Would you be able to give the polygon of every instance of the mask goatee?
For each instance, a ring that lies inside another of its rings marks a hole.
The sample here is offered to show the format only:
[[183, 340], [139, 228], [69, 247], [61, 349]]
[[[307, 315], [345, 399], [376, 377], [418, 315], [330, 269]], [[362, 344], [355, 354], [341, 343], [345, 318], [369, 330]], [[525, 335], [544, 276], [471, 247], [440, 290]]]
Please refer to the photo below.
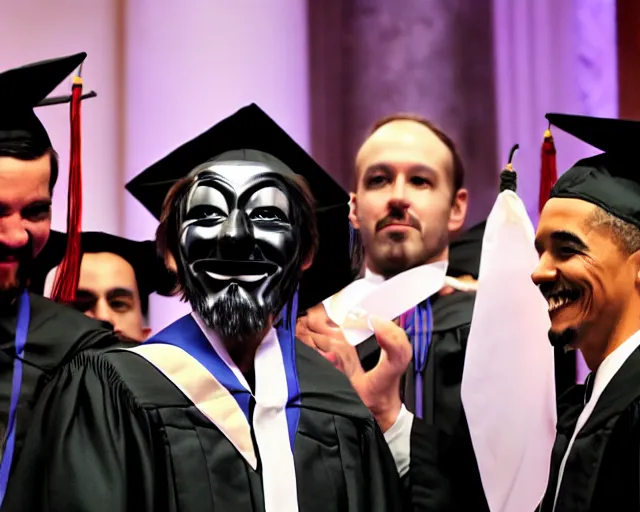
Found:
[[252, 297], [236, 283], [231, 283], [225, 291], [213, 298], [189, 287], [187, 291], [187, 297], [194, 310], [205, 323], [218, 334], [229, 348], [247, 341], [253, 338], [265, 329], [270, 313], [255, 303]]

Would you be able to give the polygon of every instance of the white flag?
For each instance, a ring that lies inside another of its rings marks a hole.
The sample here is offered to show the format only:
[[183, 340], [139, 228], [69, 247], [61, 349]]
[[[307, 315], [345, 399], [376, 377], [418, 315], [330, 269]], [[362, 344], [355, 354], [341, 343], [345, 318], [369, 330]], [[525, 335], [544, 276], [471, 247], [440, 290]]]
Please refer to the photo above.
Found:
[[323, 301], [327, 314], [342, 330], [347, 341], [355, 346], [364, 341], [374, 334], [369, 322], [369, 316], [375, 316], [387, 320], [392, 320], [438, 292], [445, 284], [448, 264], [445, 260], [423, 265], [405, 271], [387, 280], [376, 281], [365, 279], [356, 280], [341, 291]]
[[550, 326], [547, 303], [530, 278], [539, 260], [534, 245], [534, 228], [519, 197], [512, 190], [500, 193], [487, 221], [483, 242], [478, 287], [467, 348], [461, 390], [462, 400], [485, 493], [491, 512], [526, 512], [535, 510], [543, 497], [547, 483], [556, 422], [554, 356], [547, 334]]

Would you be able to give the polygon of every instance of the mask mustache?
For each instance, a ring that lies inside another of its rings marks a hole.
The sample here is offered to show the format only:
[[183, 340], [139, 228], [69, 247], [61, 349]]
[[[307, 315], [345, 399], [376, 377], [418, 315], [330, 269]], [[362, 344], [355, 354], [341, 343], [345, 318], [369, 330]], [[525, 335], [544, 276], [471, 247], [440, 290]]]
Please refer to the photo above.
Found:
[[411, 215], [407, 213], [395, 213], [391, 213], [379, 221], [378, 222], [375, 227], [376, 232], [377, 232], [387, 227], [387, 226], [397, 224], [406, 225], [416, 229], [419, 231], [421, 230], [421, 226], [419, 221]]

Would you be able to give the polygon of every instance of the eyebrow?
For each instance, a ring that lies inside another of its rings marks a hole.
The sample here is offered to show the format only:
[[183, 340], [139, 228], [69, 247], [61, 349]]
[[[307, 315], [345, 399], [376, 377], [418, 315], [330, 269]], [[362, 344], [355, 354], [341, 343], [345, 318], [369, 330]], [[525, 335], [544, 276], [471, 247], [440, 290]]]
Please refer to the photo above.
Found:
[[[36, 199], [24, 205], [20, 209], [20, 211], [28, 210], [29, 209], [41, 207], [46, 208], [50, 208], [52, 204], [52, 200], [49, 198], [45, 199]], [[11, 210], [11, 205], [4, 203], [0, 202], [0, 210]]]
[[109, 299], [120, 298], [124, 297], [133, 299], [135, 295], [133, 290], [127, 288], [120, 287], [111, 289], [107, 293], [107, 298]]
[[[363, 176], [367, 177], [366, 176], [375, 172], [380, 171], [387, 173], [395, 173], [393, 166], [388, 163], [382, 162], [380, 163], [376, 163], [371, 165], [365, 169]], [[410, 167], [410, 172], [426, 172], [435, 174], [437, 172], [432, 168], [423, 164], [415, 164]]]
[[78, 289], [76, 293], [76, 300], [80, 299], [83, 300], [96, 300], [97, 298], [96, 294], [88, 290], [82, 289]]
[[568, 243], [572, 245], [576, 248], [580, 250], [588, 250], [588, 247], [578, 236], [571, 232], [563, 230], [558, 231], [551, 232], [551, 238], [553, 241], [560, 242]]
[[27, 204], [26, 207], [31, 207], [38, 206], [49, 207], [53, 204], [51, 199], [37, 199]]
[[[555, 242], [567, 243], [573, 246], [578, 250], [583, 251], [587, 251], [588, 247], [578, 236], [571, 232], [564, 230], [558, 230], [552, 232], [550, 236], [551, 240]], [[544, 250], [543, 244], [539, 238], [536, 238], [534, 243], [536, 251], [540, 254], [545, 251]]]

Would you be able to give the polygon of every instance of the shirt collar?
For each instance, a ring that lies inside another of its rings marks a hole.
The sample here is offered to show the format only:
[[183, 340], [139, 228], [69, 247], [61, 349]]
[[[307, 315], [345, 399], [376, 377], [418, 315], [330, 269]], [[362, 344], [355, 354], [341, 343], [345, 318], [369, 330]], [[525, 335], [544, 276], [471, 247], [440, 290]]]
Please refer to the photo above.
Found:
[[378, 274], [373, 273], [372, 271], [367, 268], [365, 268], [364, 279], [365, 279], [373, 283], [381, 283], [385, 281], [384, 277]]
[[590, 401], [597, 400], [608, 384], [630, 356], [640, 345], [640, 331], [638, 331], [629, 338], [608, 355], [600, 365], [595, 374], [593, 390]]
[[[364, 275], [363, 278], [373, 283], [381, 283], [385, 281], [386, 279], [381, 275], [377, 274], [372, 271], [367, 267], [365, 267]], [[448, 260], [444, 259], [446, 260], [441, 260], [438, 262], [433, 262], [432, 264], [436, 263], [445, 262], [447, 262], [446, 263], [448, 267]]]

